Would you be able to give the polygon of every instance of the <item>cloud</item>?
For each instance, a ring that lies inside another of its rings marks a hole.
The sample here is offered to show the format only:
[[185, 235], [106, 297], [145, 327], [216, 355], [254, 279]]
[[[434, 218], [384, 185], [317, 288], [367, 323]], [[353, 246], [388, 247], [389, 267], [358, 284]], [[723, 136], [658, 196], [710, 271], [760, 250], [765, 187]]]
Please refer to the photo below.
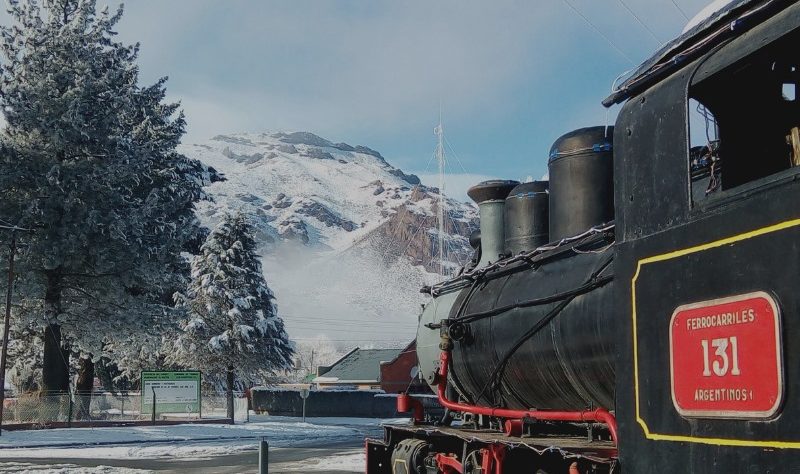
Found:
[[[490, 175], [470, 173], [464, 173], [460, 174], [445, 174], [445, 194], [452, 198], [467, 202], [473, 202], [467, 195], [467, 190], [471, 187], [483, 181], [500, 178]], [[438, 174], [424, 173], [418, 175], [424, 185], [438, 187], [439, 185], [439, 179]]]
[[[183, 101], [189, 126], [186, 141], [191, 142], [225, 131], [279, 129], [309, 130], [330, 138], [369, 145], [388, 156], [408, 157], [394, 164], [405, 167], [428, 158], [430, 132], [442, 103], [453, 142], [466, 152], [461, 156], [468, 171], [487, 174], [542, 173], [547, 150], [553, 139], [577, 123], [597, 123], [604, 113], [598, 104], [618, 74], [632, 66], [626, 58], [641, 61], [659, 46], [625, 9], [613, 2], [571, 1], [614, 44], [614, 48], [562, 2], [510, 0], [487, 2], [465, 0], [368, 2], [295, 0], [290, 2], [251, 0], [139, 0], [126, 4], [126, 13], [118, 27], [121, 41], [141, 43], [139, 67], [145, 84], [169, 74], [169, 96]], [[676, 35], [686, 22], [671, 2], [631, 0], [626, 4], [663, 40]], [[691, 17], [707, 0], [679, 0], [682, 9]], [[8, 25], [8, 16], [0, 11], [0, 22]]]
[[187, 117], [187, 133], [183, 141], [189, 143], [206, 139], [218, 134], [251, 131], [252, 122], [247, 113], [239, 112], [214, 96], [192, 96], [176, 97], [171, 94], [168, 100], [175, 102], [180, 101], [183, 110]]
[[[558, 9], [541, 7], [533, 2], [510, 2], [494, 5], [466, 2], [383, 2], [379, 4], [354, 4], [307, 2], [242, 2], [247, 8], [232, 8], [230, 4], [178, 1], [166, 3], [144, 0], [127, 5], [127, 14], [120, 25], [122, 39], [142, 42], [142, 72], [151, 80], [169, 73], [171, 93], [184, 98], [187, 110], [203, 108], [191, 104], [205, 94], [204, 103], [214, 100], [225, 115], [239, 114], [254, 118], [254, 127], [312, 129], [328, 135], [346, 135], [366, 129], [383, 132], [405, 130], [426, 111], [435, 111], [441, 100], [451, 116], [465, 116], [478, 113], [492, 115], [505, 103], [514, 83], [525, 77], [526, 62], [519, 59], [532, 53], [531, 45], [558, 29], [555, 22]], [[205, 120], [192, 113], [187, 120]], [[527, 77], [526, 83], [535, 82], [536, 77]], [[543, 58], [553, 53], [536, 54]]]

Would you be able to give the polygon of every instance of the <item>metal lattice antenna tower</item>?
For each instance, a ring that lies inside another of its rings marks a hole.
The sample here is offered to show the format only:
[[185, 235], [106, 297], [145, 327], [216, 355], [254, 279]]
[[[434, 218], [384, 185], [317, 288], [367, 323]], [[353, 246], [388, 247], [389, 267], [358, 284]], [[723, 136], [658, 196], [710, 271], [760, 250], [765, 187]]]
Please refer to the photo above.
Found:
[[438, 165], [438, 175], [439, 197], [438, 213], [437, 217], [438, 223], [437, 236], [438, 240], [439, 260], [439, 274], [445, 276], [445, 267], [446, 251], [444, 242], [445, 220], [445, 186], [444, 182], [445, 168], [445, 157], [442, 122], [441, 117], [441, 106], [440, 104], [439, 122], [433, 131], [437, 137], [436, 157]]

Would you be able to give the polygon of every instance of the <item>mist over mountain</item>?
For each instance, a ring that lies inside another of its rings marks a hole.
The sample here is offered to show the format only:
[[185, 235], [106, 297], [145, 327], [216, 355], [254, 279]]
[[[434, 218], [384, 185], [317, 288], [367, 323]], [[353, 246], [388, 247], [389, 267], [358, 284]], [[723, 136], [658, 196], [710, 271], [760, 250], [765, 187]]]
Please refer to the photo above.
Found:
[[[420, 306], [426, 298], [418, 292], [420, 287], [440, 280], [437, 220], [439, 189], [421, 184], [419, 178], [394, 167], [379, 152], [368, 147], [331, 141], [308, 132], [272, 132], [219, 135], [200, 143], [181, 145], [181, 152], [213, 168], [226, 178], [205, 188], [213, 200], [199, 203], [197, 212], [204, 224], [212, 228], [226, 211], [241, 210], [250, 216], [257, 229], [266, 279], [277, 296], [279, 315], [284, 319], [291, 338], [302, 340], [322, 334], [343, 345], [378, 346], [405, 343], [413, 338]], [[447, 198], [445, 230], [445, 272], [453, 272], [472, 256], [467, 236], [479, 224], [476, 206]]]

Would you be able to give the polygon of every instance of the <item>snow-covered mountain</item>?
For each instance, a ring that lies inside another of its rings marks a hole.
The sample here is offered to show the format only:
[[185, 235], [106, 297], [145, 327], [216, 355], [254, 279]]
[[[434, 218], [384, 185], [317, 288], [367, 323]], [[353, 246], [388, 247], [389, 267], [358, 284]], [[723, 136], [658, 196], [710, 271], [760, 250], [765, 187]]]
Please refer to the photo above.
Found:
[[[438, 189], [422, 185], [416, 176], [407, 174], [388, 163], [380, 153], [367, 147], [332, 142], [308, 132], [219, 135], [202, 143], [182, 145], [181, 151], [224, 174], [226, 180], [212, 184], [206, 189], [214, 201], [200, 203], [198, 212], [205, 225], [214, 226], [225, 211], [240, 209], [250, 215], [258, 230], [258, 239], [263, 245], [264, 273], [276, 296], [280, 314], [284, 319], [291, 337], [298, 339], [324, 334], [343, 345], [381, 345], [389, 341], [406, 342], [413, 337], [420, 305], [425, 299], [419, 292], [420, 286], [439, 281], [436, 216], [439, 198]], [[477, 225], [477, 207], [448, 198], [445, 242], [448, 256], [444, 263], [452, 271], [471, 257], [467, 236]]]

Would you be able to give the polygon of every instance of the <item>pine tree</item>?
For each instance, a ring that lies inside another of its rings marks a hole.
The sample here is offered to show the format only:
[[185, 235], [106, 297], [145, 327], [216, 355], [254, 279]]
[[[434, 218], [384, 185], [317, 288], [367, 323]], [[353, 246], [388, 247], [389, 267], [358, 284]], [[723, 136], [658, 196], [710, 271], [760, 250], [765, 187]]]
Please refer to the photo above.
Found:
[[[149, 86], [138, 85], [137, 45], [128, 46], [114, 41], [115, 27], [122, 15], [122, 7], [111, 15], [107, 8], [97, 12], [95, 0], [29, 0], [9, 2], [13, 25], [0, 27], [0, 49], [5, 59], [0, 68], [0, 104], [8, 124], [0, 135], [0, 216], [35, 230], [20, 244], [18, 294], [23, 311], [16, 312], [19, 327], [38, 326], [44, 346], [42, 362], [42, 387], [45, 392], [69, 390], [69, 366], [77, 363], [76, 355], [99, 357], [105, 350], [123, 359], [129, 348], [159, 341], [157, 334], [175, 323], [171, 294], [188, 284], [188, 264], [181, 254], [202, 231], [194, 212], [194, 203], [203, 197], [201, 187], [207, 176], [199, 163], [175, 152], [186, 125], [178, 104], [164, 103], [166, 77]], [[86, 372], [93, 370], [92, 358], [80, 364]]]
[[253, 227], [243, 213], [227, 214], [209, 236], [191, 265], [191, 283], [186, 294], [175, 294], [177, 304], [186, 311], [186, 319], [182, 322], [183, 335], [177, 339], [172, 357], [174, 361], [185, 366], [202, 370], [206, 378], [221, 385], [224, 379], [229, 399], [228, 414], [232, 419], [232, 395], [235, 377], [245, 384], [259, 383], [264, 377], [292, 367], [293, 348], [285, 331], [282, 319], [278, 316], [273, 294], [264, 279], [261, 263], [256, 252]]

